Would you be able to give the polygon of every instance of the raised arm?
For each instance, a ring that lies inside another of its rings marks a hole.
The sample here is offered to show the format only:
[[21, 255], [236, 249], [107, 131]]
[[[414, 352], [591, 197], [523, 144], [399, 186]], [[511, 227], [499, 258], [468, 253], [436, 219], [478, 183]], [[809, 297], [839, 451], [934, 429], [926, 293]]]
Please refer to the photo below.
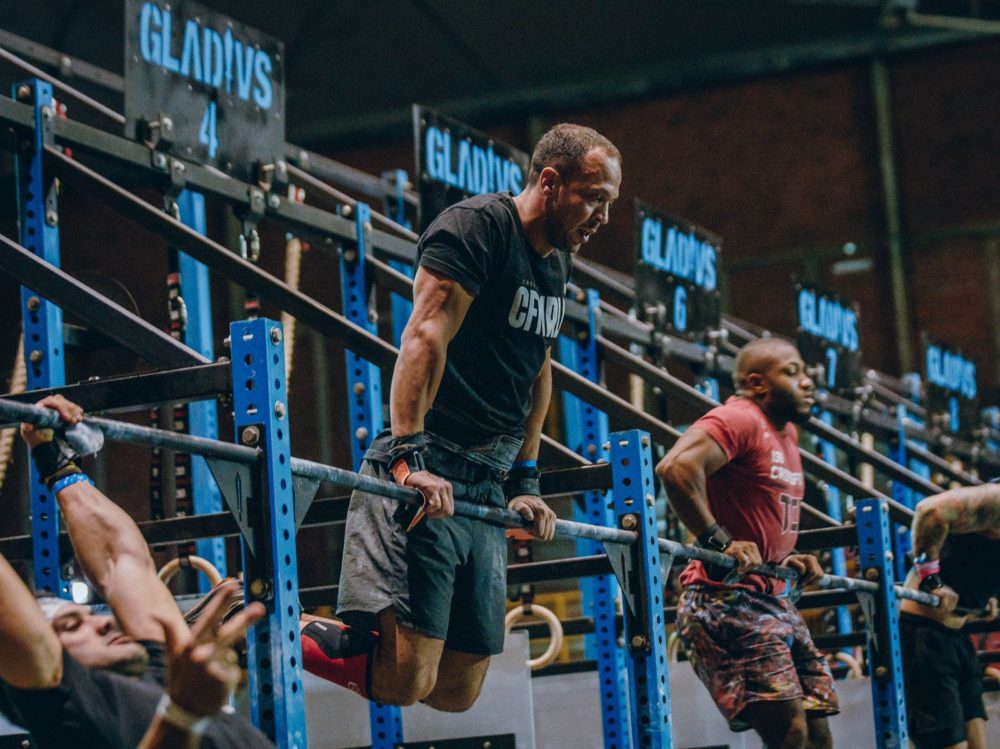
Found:
[[62, 647], [54, 631], [45, 619], [32, 594], [5, 558], [0, 554], [0, 655], [0, 678], [15, 688], [25, 689], [48, 688], [58, 685], [62, 678]]
[[761, 564], [761, 554], [753, 541], [723, 540], [729, 535], [724, 529], [720, 529], [709, 507], [707, 491], [707, 477], [727, 464], [728, 459], [721, 447], [706, 431], [698, 427], [690, 427], [656, 467], [656, 472], [665, 485], [669, 502], [683, 524], [697, 537], [699, 545], [722, 551], [736, 560], [738, 572], [743, 573]]
[[912, 527], [913, 552], [915, 556], [925, 555], [928, 560], [939, 560], [942, 547], [949, 533], [1000, 532], [1000, 484], [985, 484], [980, 486], [959, 488], [926, 498], [917, 505]]
[[[136, 639], [164, 641], [163, 629], [158, 620], [168, 620], [183, 625], [183, 619], [169, 590], [159, 578], [148, 547], [136, 524], [129, 515], [86, 480], [63, 486], [66, 482], [55, 482], [56, 497], [78, 560], [87, 577], [110, 606], [123, 632]], [[39, 451], [52, 450], [52, 439], [59, 439], [49, 430], [39, 430], [28, 424], [23, 424], [20, 432], [32, 450], [32, 456], [43, 474], [47, 470]], [[83, 418], [83, 409], [60, 396], [50, 396], [37, 405], [55, 409], [68, 424], [78, 423]]]

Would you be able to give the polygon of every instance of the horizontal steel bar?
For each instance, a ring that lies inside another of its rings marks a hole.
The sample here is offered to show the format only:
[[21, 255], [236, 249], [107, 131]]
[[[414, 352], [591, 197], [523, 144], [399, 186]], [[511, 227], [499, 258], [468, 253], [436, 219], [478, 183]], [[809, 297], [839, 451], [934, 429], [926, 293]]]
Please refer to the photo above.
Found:
[[228, 360], [213, 363], [174, 369], [95, 379], [61, 387], [29, 391], [16, 394], [0, 394], [0, 398], [26, 403], [34, 403], [49, 395], [61, 394], [88, 412], [132, 411], [163, 403], [175, 404], [214, 398], [232, 391], [231, 369]]
[[[684, 558], [710, 563], [731, 570], [737, 566], [736, 559], [723, 553], [684, 544], [661, 538], [658, 543], [661, 552]], [[766, 563], [752, 569], [748, 574], [759, 574], [787, 581], [794, 581], [798, 579], [798, 575], [794, 570], [771, 563]]]
[[908, 456], [916, 459], [926, 464], [936, 471], [944, 474], [949, 478], [969, 486], [983, 484], [980, 479], [951, 465], [948, 461], [933, 453], [911, 440], [906, 440], [905, 446]]
[[85, 322], [153, 364], [162, 367], [177, 367], [210, 362], [207, 358], [98, 293], [60, 269], [46, 262], [10, 238], [0, 234], [0, 267], [34, 291]]

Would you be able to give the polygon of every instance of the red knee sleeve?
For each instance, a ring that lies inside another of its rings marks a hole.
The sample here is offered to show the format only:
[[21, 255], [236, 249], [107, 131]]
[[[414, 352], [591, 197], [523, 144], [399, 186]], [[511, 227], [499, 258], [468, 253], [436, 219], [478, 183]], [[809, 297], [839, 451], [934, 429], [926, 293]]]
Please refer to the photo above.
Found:
[[346, 657], [329, 657], [318, 642], [304, 632], [302, 637], [303, 667], [309, 672], [319, 677], [345, 687], [365, 698], [370, 699], [370, 682], [372, 650]]

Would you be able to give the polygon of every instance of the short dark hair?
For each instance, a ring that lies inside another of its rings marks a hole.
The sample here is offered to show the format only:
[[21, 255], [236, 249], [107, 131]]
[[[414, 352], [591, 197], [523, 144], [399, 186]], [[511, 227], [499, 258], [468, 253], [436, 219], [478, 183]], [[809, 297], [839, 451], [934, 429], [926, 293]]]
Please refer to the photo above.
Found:
[[609, 140], [592, 128], [568, 123], [562, 123], [554, 126], [545, 133], [537, 144], [531, 158], [529, 173], [529, 181], [533, 183], [547, 166], [558, 170], [564, 179], [571, 179], [580, 168], [585, 157], [593, 148], [602, 148], [613, 158], [621, 162], [621, 155], [617, 147]]

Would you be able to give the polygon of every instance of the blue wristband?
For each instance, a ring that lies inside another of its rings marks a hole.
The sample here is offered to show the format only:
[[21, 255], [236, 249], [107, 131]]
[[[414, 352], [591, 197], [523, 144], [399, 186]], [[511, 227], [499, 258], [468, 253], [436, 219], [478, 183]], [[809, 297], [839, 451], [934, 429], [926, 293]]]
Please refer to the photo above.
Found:
[[53, 486], [51, 490], [54, 495], [71, 485], [85, 481], [92, 486], [96, 486], [93, 481], [89, 476], [81, 472], [82, 473], [75, 473], [58, 480]]
[[537, 460], [530, 459], [529, 460], [525, 460], [514, 462], [511, 469], [524, 468], [537, 468]]

